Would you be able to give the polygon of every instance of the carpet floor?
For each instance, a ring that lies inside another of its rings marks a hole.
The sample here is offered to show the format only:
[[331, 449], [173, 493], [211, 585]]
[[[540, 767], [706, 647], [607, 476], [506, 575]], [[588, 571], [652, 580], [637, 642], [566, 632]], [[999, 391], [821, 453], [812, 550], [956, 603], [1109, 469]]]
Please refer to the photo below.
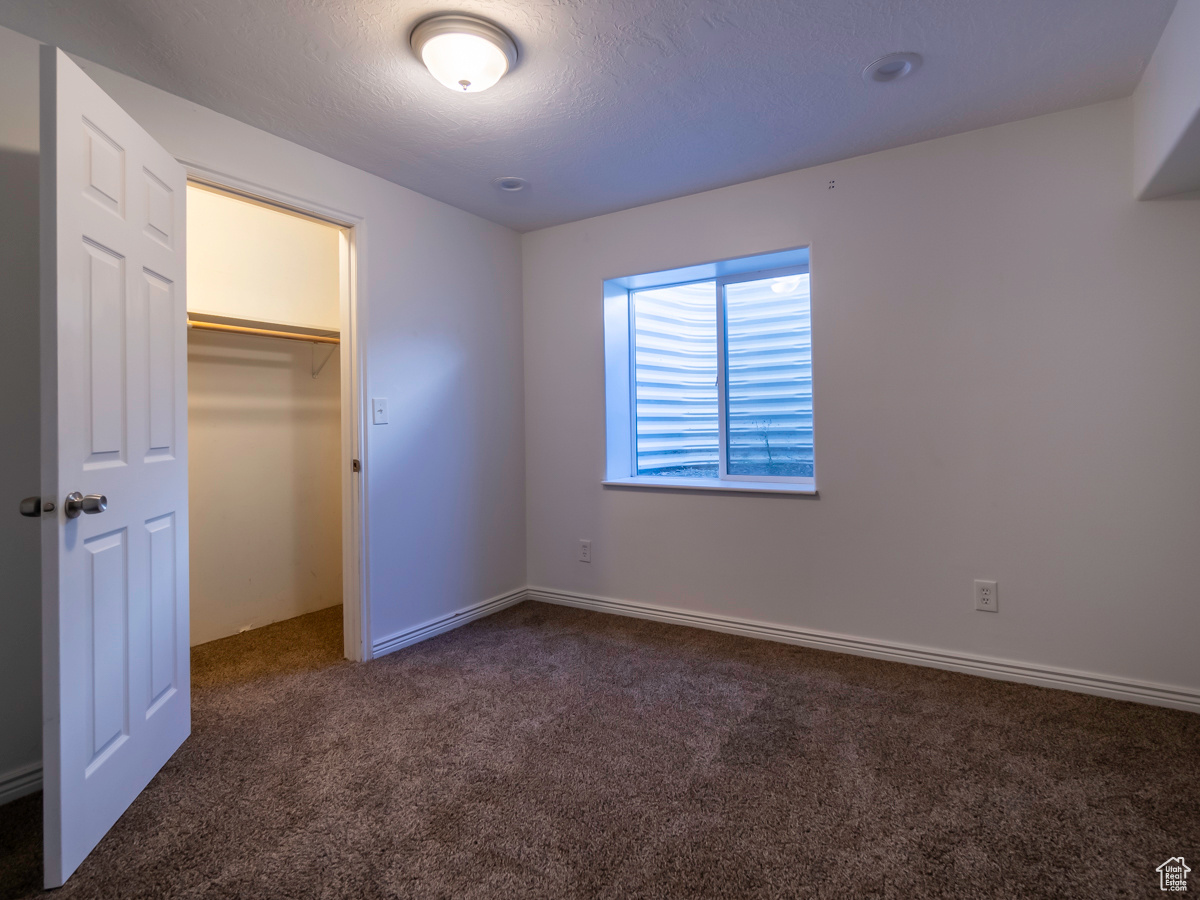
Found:
[[[367, 665], [341, 661], [339, 610], [317, 613], [193, 650], [194, 732], [55, 898], [81, 898], [709, 898], [1095, 898], [1160, 896], [1156, 866], [1174, 855], [1200, 862], [1200, 715], [527, 602]], [[39, 794], [0, 809], [0, 886], [6, 898], [39, 895]]]

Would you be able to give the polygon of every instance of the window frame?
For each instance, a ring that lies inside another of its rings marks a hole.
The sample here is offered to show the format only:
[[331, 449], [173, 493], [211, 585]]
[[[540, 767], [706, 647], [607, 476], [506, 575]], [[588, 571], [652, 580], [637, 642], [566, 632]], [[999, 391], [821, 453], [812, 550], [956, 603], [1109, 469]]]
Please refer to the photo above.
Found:
[[[812, 326], [812, 283], [811, 244], [793, 249], [604, 281], [604, 338], [606, 439], [606, 476], [602, 482], [605, 486], [687, 490], [816, 494], [815, 431], [813, 476], [731, 475], [728, 471], [728, 368], [726, 322], [726, 285], [798, 274], [809, 274], [810, 304], [810, 354]], [[717, 370], [719, 462], [717, 478], [637, 474], [637, 361], [635, 292], [710, 282], [714, 282], [717, 325]], [[815, 424], [815, 384], [813, 407]]]

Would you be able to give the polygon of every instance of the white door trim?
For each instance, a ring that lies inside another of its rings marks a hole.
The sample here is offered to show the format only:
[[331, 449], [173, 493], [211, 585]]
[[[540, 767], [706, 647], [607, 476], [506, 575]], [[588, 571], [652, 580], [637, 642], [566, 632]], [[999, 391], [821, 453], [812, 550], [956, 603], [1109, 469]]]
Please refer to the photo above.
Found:
[[[340, 358], [342, 425], [342, 544], [344, 653], [348, 660], [364, 661], [372, 658], [370, 619], [369, 548], [366, 481], [369, 474], [364, 412], [368, 405], [365, 383], [365, 347], [359, 337], [364, 333], [361, 289], [365, 260], [365, 217], [181, 158], [189, 180], [328, 222], [342, 231]], [[351, 472], [351, 460], [360, 460], [360, 473]]]

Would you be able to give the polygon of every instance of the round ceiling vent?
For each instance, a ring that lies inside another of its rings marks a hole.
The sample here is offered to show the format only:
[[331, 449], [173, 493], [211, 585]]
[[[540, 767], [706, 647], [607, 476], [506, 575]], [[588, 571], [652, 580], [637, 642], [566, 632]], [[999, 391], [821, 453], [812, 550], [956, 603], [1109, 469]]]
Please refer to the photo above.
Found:
[[528, 183], [525, 179], [514, 176], [502, 176], [493, 179], [492, 184], [502, 191], [511, 192], [520, 191], [528, 187]]
[[881, 83], [892, 82], [908, 76], [918, 69], [922, 62], [922, 58], [919, 54], [910, 52], [899, 52], [886, 55], [874, 61], [864, 68], [862, 75], [865, 82], [870, 83], [874, 82]]

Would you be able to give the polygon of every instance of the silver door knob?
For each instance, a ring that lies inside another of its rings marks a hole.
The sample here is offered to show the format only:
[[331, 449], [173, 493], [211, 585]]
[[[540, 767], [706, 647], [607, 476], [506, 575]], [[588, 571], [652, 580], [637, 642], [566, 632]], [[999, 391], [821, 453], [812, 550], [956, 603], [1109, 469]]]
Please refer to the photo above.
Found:
[[20, 515], [28, 517], [37, 517], [41, 515], [41, 497], [29, 497], [24, 499], [20, 503]]
[[92, 514], [98, 514], [104, 512], [107, 507], [107, 499], [105, 495], [93, 494], [83, 495], [79, 492], [73, 492], [67, 496], [64, 508], [65, 515], [69, 518], [77, 518], [81, 513]]

